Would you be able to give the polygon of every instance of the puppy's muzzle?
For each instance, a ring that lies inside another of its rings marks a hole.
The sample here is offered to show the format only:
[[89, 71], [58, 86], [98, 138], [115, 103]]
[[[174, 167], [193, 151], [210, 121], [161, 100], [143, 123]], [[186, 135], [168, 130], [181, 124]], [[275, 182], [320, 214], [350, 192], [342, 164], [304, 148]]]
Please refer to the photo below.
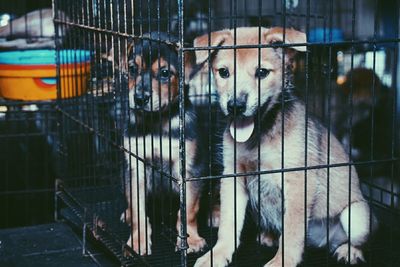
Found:
[[134, 98], [135, 105], [138, 107], [143, 107], [148, 103], [150, 99], [150, 95], [148, 95], [142, 92], [136, 92]]
[[241, 115], [246, 111], [247, 97], [247, 95], [246, 95], [238, 98], [229, 100], [227, 104], [227, 109], [229, 114], [232, 115], [237, 115], [235, 116]]

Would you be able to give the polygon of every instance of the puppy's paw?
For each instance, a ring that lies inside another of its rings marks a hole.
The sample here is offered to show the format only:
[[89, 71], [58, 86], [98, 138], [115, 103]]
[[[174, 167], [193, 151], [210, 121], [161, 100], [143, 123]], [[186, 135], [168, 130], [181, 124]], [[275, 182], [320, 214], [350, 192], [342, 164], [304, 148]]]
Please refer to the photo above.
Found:
[[[216, 249], [213, 249], [212, 260], [212, 266], [217, 267], [223, 267], [228, 266], [228, 265], [231, 261], [232, 257], [232, 253], [227, 252], [225, 249], [218, 248], [214, 248]], [[198, 259], [197, 260], [194, 266], [195, 267], [207, 267], [211, 266], [211, 255], [210, 251]]]
[[360, 249], [350, 245], [350, 250], [347, 243], [345, 243], [338, 247], [335, 252], [334, 255], [336, 257], [338, 261], [344, 261], [342, 262], [353, 264], [351, 265], [356, 264], [360, 261], [366, 262], [365, 261], [362, 251]]
[[134, 233], [129, 239], [126, 244], [127, 246], [132, 247], [133, 250], [139, 255], [151, 255], [152, 251], [151, 248], [152, 244], [151, 237], [151, 230], [149, 227], [147, 233], [147, 239], [144, 232], [146, 231], [141, 231], [144, 233], [139, 234], [136, 230]]
[[[200, 237], [201, 236], [197, 236], [195, 237], [189, 237], [187, 238], [187, 242], [188, 246], [187, 253], [196, 253], [202, 251], [206, 246], [207, 245], [205, 239]], [[175, 251], [178, 251], [181, 246], [181, 240], [178, 236], [176, 244]]]
[[195, 237], [191, 237], [189, 236], [187, 240], [189, 248], [188, 247], [187, 253], [196, 253], [202, 251], [206, 246], [207, 245], [205, 239], [199, 236]]

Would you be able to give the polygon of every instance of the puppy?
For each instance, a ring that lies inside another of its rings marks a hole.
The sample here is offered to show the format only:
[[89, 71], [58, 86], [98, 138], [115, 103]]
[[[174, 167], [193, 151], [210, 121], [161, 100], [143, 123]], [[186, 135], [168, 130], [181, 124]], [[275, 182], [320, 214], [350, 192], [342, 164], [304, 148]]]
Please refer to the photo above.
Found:
[[[326, 130], [318, 121], [311, 117], [306, 120], [306, 112], [304, 104], [292, 95], [292, 62], [296, 51], [306, 51], [305, 46], [293, 46], [289, 48], [237, 48], [236, 52], [232, 49], [213, 50], [210, 65], [214, 74], [221, 108], [230, 120], [223, 137], [223, 159], [225, 176], [240, 174], [235, 180], [231, 177], [222, 179], [220, 192], [221, 204], [220, 225], [217, 242], [213, 249], [212, 258], [213, 266], [224, 266], [228, 265], [236, 248], [239, 244], [248, 202], [255, 215], [260, 217], [261, 241], [269, 246], [275, 243], [274, 237], [277, 232], [279, 237], [279, 248], [275, 256], [264, 266], [295, 266], [301, 262], [305, 243], [317, 246], [324, 246], [327, 242], [327, 227], [329, 227], [329, 247], [338, 258], [353, 264], [364, 257], [360, 248], [366, 242], [370, 229], [370, 209], [362, 195], [356, 171], [353, 167], [341, 166], [318, 168], [318, 165], [348, 163], [349, 159], [337, 139]], [[305, 34], [292, 29], [258, 28], [236, 28], [236, 45], [258, 45], [260, 36], [262, 44], [272, 44], [281, 43], [290, 44], [307, 42]], [[211, 34], [211, 46], [234, 45], [234, 30], [222, 30]], [[208, 50], [196, 50], [196, 64], [208, 64]], [[210, 266], [212, 253], [208, 252], [196, 261], [195, 267]], [[209, 43], [208, 34], [195, 39], [194, 47], [206, 47]], [[261, 175], [247, 174], [259, 171], [276, 171]], [[305, 166], [315, 166], [307, 171], [295, 169]], [[281, 168], [294, 170], [282, 172]], [[235, 70], [235, 66], [241, 66]]]
[[[165, 195], [171, 190], [179, 194], [178, 182], [172, 180], [171, 176], [179, 180], [180, 176], [179, 149], [179, 117], [178, 84], [179, 80], [178, 63], [178, 51], [174, 46], [164, 43], [173, 40], [164, 33], [151, 33], [144, 36], [145, 39], [136, 41], [128, 48], [129, 106], [129, 125], [124, 138], [125, 148], [130, 149], [132, 154], [126, 153], [126, 160], [129, 164], [126, 174], [126, 194], [128, 207], [122, 217], [131, 227], [131, 235], [127, 243], [139, 255], [151, 254], [151, 226], [146, 211], [146, 199], [149, 194]], [[203, 145], [199, 143], [197, 136], [199, 131], [195, 116], [194, 110], [189, 100], [185, 98], [185, 119], [186, 177], [193, 177], [203, 175], [207, 162], [201, 153]], [[199, 236], [197, 229], [197, 218], [202, 182], [187, 182], [186, 187], [186, 201], [188, 244], [188, 253], [200, 251], [206, 244], [205, 240]], [[190, 56], [186, 56], [187, 69], [185, 73], [190, 73]], [[179, 211], [176, 225], [179, 234], [181, 224]], [[182, 247], [181, 241], [178, 236], [177, 247]]]
[[[393, 114], [392, 110], [394, 97], [391, 89], [385, 86], [374, 71], [370, 69], [360, 68], [355, 68], [347, 73], [345, 77], [344, 82], [337, 90], [338, 104], [338, 110], [334, 125], [338, 138], [348, 151], [351, 143], [351, 156], [354, 161], [368, 161], [372, 158], [380, 160], [390, 159], [392, 154], [392, 148], [396, 149], [398, 146], [392, 146], [393, 135], [392, 130]], [[373, 176], [391, 177], [391, 163], [373, 165]], [[359, 165], [357, 170], [361, 180], [362, 179], [370, 176], [371, 166], [365, 165]], [[348, 104], [350, 96], [352, 99], [352, 113], [348, 112], [350, 108]], [[370, 141], [373, 136], [373, 142]]]

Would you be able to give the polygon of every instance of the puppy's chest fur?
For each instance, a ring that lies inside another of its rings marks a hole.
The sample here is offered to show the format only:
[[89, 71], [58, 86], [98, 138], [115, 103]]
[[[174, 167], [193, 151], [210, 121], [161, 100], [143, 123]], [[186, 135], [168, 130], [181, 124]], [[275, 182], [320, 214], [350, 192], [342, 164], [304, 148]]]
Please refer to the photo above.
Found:
[[[273, 121], [270, 120], [266, 129], [264, 118], [259, 121], [265, 125], [256, 124], [254, 131], [249, 140], [243, 143], [236, 142], [236, 153], [234, 153], [235, 142], [230, 133], [229, 128], [224, 135], [224, 157], [225, 167], [229, 166], [233, 167], [236, 163], [236, 169], [228, 168], [237, 173], [248, 173], [266, 170], [271, 170], [280, 169], [282, 165], [281, 148], [281, 128], [279, 128], [281, 120], [281, 114], [279, 111], [273, 117]], [[245, 176], [242, 180], [249, 194], [249, 202], [252, 208], [255, 222], [260, 223], [261, 228], [269, 231], [280, 232], [281, 230], [282, 203], [281, 190], [281, 175], [271, 174], [267, 175], [251, 175]], [[286, 164], [293, 160], [285, 156]], [[289, 132], [294, 129], [285, 129]], [[259, 198], [260, 193], [261, 201]]]
[[[235, 163], [234, 145], [234, 141], [228, 129], [224, 137], [224, 156], [225, 166], [231, 166], [230, 170], [235, 171], [232, 167], [236, 164], [236, 173], [248, 173], [262, 171], [275, 171], [284, 168], [293, 168], [305, 166], [304, 149], [305, 123], [302, 116], [304, 109], [302, 103], [293, 103], [292, 107], [284, 112], [284, 119], [280, 109], [274, 117], [274, 121], [267, 128], [263, 128], [263, 125], [256, 125], [252, 136], [247, 142], [241, 143], [236, 142], [236, 161]], [[243, 182], [249, 194], [249, 202], [252, 208], [255, 219], [263, 229], [281, 232], [282, 204], [282, 173], [277, 171], [272, 173], [261, 175], [248, 175], [243, 178]], [[315, 123], [310, 120], [309, 125], [307, 157], [309, 163], [317, 164], [320, 153], [317, 143], [320, 142], [318, 138], [323, 134]], [[285, 183], [290, 181], [290, 178], [284, 173]], [[315, 174], [310, 172], [310, 178], [315, 181]], [[284, 121], [284, 132], [282, 132], [282, 118]], [[310, 200], [315, 196], [309, 196]], [[259, 219], [257, 215], [261, 215]]]
[[[268, 231], [281, 232], [281, 218], [282, 214], [281, 205], [281, 181], [277, 175], [249, 175], [242, 178], [243, 182], [249, 194], [248, 194], [253, 216], [256, 223], [259, 223], [261, 228]], [[279, 160], [277, 156], [279, 151], [273, 144], [268, 142], [261, 144], [262, 148], [259, 155], [257, 147], [249, 149], [247, 143], [236, 143], [236, 173], [243, 173], [256, 172], [260, 170], [267, 170], [275, 169], [279, 164]], [[225, 134], [225, 139], [224, 158], [234, 159], [233, 146], [234, 142], [228, 130]], [[265, 149], [270, 153], [264, 153]], [[235, 164], [234, 161], [229, 163]], [[259, 200], [259, 192], [261, 198]], [[266, 168], [267, 164], [270, 167]]]
[[[236, 143], [236, 171], [233, 167], [235, 163], [234, 156], [234, 141], [230, 134], [229, 130], [225, 132], [224, 141], [224, 165], [227, 172], [245, 173], [261, 171], [274, 171], [267, 174], [246, 176], [242, 179], [248, 193], [250, 203], [256, 222], [260, 222], [261, 228], [274, 231], [281, 232], [282, 205], [282, 182], [287, 185], [293, 182], [301, 189], [299, 195], [285, 196], [295, 201], [304, 201], [305, 176], [304, 171], [287, 171], [282, 174], [281, 169], [302, 168], [306, 166], [316, 166], [326, 164], [329, 157], [329, 164], [348, 162], [345, 152], [335, 137], [330, 134], [330, 151], [328, 147], [328, 133], [322, 125], [312, 118], [308, 119], [306, 132], [305, 113], [304, 105], [300, 102], [296, 102], [288, 112], [284, 112], [284, 117], [279, 111], [271, 128], [266, 129], [257, 136], [258, 140], [250, 146], [247, 142], [243, 143]], [[311, 222], [326, 221], [327, 215], [327, 173], [325, 168], [307, 170], [307, 204], [311, 206], [310, 215]], [[329, 190], [329, 218], [335, 220], [337, 214], [347, 206], [349, 200], [343, 196], [348, 196], [348, 167], [331, 168], [329, 174], [330, 187], [336, 190]], [[356, 172], [352, 167], [351, 192], [351, 201], [358, 201], [363, 199], [360, 191]], [[284, 122], [284, 130], [282, 133], [282, 118]], [[312, 242], [319, 245], [320, 240]]]
[[[131, 165], [131, 169], [136, 169], [137, 161], [135, 155], [146, 162], [146, 172], [142, 169], [138, 169], [142, 174], [146, 173], [147, 179], [147, 186], [149, 191], [157, 191], [165, 189], [164, 187], [168, 185], [166, 176], [161, 174], [160, 170], [178, 179], [179, 176], [178, 170], [179, 156], [179, 116], [176, 112], [171, 118], [166, 117], [156, 120], [151, 120], [148, 118], [139, 117], [140, 120], [131, 121], [124, 138], [124, 146], [132, 152], [135, 156], [125, 153], [127, 163]], [[189, 107], [185, 116], [186, 162], [190, 170], [196, 157], [197, 143], [194, 135], [195, 133], [194, 114]], [[173, 188], [176, 192], [178, 188], [173, 182]]]
[[[303, 111], [303, 104], [297, 103], [284, 112], [284, 133], [282, 136], [282, 111], [278, 110], [274, 116], [272, 121], [268, 118], [268, 114], [263, 116], [260, 121], [260, 124], [256, 123], [253, 133], [249, 140], [243, 143], [236, 142], [236, 172], [255, 172], [261, 170], [272, 170], [284, 168], [299, 167], [304, 166], [304, 122], [300, 122], [298, 118], [294, 118], [296, 114], [300, 118]], [[229, 131], [226, 129], [224, 139], [224, 157], [232, 160], [227, 160], [227, 164], [234, 164], [233, 159], [235, 158], [234, 149], [235, 143]], [[314, 158], [319, 153], [310, 146], [308, 148], [308, 156]], [[315, 142], [314, 138], [309, 142]]]

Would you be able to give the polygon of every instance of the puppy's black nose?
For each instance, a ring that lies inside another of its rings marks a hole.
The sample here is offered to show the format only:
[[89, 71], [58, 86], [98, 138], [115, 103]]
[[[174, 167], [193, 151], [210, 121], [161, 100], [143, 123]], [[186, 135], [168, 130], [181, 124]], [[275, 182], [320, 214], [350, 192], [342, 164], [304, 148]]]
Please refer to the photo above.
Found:
[[234, 113], [236, 109], [236, 115], [240, 115], [244, 113], [246, 110], [246, 100], [240, 99], [236, 99], [236, 101], [234, 100], [229, 100], [227, 104], [227, 107], [229, 114], [234, 114]]
[[134, 99], [135, 103], [138, 107], [142, 107], [144, 106], [149, 102], [150, 96], [149, 96], [145, 94], [137, 93], [136, 95], [135, 93]]

